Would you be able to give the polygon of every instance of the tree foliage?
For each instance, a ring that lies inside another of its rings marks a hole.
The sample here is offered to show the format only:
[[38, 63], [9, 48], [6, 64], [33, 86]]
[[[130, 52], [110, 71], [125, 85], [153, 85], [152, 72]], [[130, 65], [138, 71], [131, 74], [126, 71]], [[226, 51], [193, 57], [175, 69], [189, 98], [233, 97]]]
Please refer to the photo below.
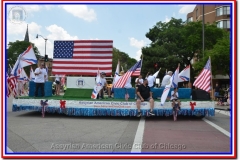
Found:
[[122, 52], [119, 50], [115, 48], [113, 48], [113, 58], [112, 67], [112, 71], [113, 75], [115, 73], [118, 61], [119, 59], [120, 63], [120, 66], [123, 66], [119, 68], [121, 69], [119, 70], [121, 71], [123, 67], [123, 70], [125, 71], [125, 72], [131, 68], [137, 61], [133, 58], [130, 58], [128, 54], [124, 52]]
[[205, 65], [209, 57], [211, 58], [211, 63], [212, 75], [220, 74], [224, 75], [228, 75], [230, 78], [230, 39], [229, 34], [226, 30], [224, 33], [224, 35], [220, 40], [219, 38], [217, 42], [213, 47], [213, 49], [207, 50], [204, 52], [206, 56], [200, 61], [194, 64], [194, 68], [196, 72], [200, 72]]
[[[38, 60], [40, 56], [38, 49], [33, 43], [24, 41], [18, 41], [18, 40], [14, 42], [9, 42], [6, 56], [8, 66], [5, 67], [8, 68], [9, 66], [9, 64], [12, 68], [17, 60], [18, 56], [22, 53], [28, 48], [30, 44], [32, 44], [34, 52]], [[27, 75], [31, 74], [30, 73], [30, 66], [26, 66], [25, 68], [24, 66], [24, 69]], [[37, 64], [34, 64], [33, 66], [32, 64], [33, 68], [35, 68], [37, 67]]]
[[[177, 19], [173, 18], [168, 22], [159, 22], [152, 28], [146, 33], [146, 37], [151, 41], [150, 45], [142, 48], [143, 57], [143, 68], [142, 72], [144, 76], [148, 71], [154, 71], [154, 63], [159, 63], [159, 69], [161, 66], [161, 70], [158, 77], [162, 78], [164, 76], [166, 68], [168, 70], [175, 71], [175, 70], [180, 62], [180, 71], [185, 68], [186, 65], [190, 64], [190, 60], [194, 58], [196, 53], [198, 54], [198, 58], [201, 59], [203, 54], [202, 53], [202, 22], [191, 22], [186, 24], [182, 19]], [[205, 49], [209, 50], [213, 49], [213, 47], [217, 42], [217, 41], [223, 37], [224, 31], [221, 29], [217, 28], [216, 24], [205, 24]], [[191, 66], [191, 81], [193, 81], [196, 73]]]

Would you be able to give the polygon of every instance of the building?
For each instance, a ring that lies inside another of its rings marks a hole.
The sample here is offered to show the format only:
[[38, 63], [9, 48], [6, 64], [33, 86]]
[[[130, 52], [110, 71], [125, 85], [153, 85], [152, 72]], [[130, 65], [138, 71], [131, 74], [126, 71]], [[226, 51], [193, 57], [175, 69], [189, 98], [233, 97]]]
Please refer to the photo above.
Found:
[[[231, 17], [230, 10], [230, 6], [226, 5], [221, 5], [217, 4], [219, 5], [204, 5], [204, 22], [205, 24], [210, 23], [210, 24], [215, 23], [217, 23], [217, 27], [225, 29], [230, 30], [230, 15]], [[196, 6], [193, 11], [187, 14], [187, 22], [191, 22], [191, 21], [195, 22], [198, 21], [202, 21], [203, 17], [203, 5], [196, 5]]]
[[[216, 5], [204, 5], [204, 23], [207, 24], [209, 23], [210, 24], [216, 23], [218, 28], [226, 29], [226, 30], [230, 31], [230, 19], [231, 15], [230, 10], [230, 6], [228, 5], [222, 5], [218, 4]], [[203, 19], [203, 5], [196, 5], [196, 6], [193, 11], [187, 14], [187, 22], [191, 22], [202, 21]], [[219, 83], [219, 86], [222, 88], [228, 88], [229, 86], [229, 77], [227, 76], [222, 75], [218, 74], [220, 75], [213, 76], [213, 85], [214, 87], [216, 83]], [[197, 59], [195, 58], [191, 61], [194, 63]]]

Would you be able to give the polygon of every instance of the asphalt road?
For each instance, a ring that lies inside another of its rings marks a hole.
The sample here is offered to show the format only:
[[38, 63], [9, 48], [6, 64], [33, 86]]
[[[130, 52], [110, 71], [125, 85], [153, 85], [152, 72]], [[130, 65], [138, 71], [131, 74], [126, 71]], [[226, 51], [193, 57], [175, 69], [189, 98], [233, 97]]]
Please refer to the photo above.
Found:
[[[12, 112], [8, 109], [6, 123], [6, 138], [7, 146], [14, 152], [28, 153], [31, 152], [39, 153], [54, 152], [60, 153], [79, 152], [104, 152], [108, 153], [119, 152], [130, 153], [136, 141], [136, 137], [141, 136], [139, 130], [142, 130], [142, 140], [138, 147], [140, 147], [140, 152], [149, 152], [153, 153], [170, 152], [191, 152], [195, 153], [212, 152], [220, 153], [225, 152], [230, 152], [230, 137], [224, 134], [220, 131], [209, 124], [201, 118], [193, 117], [178, 117], [178, 121], [174, 122], [171, 117], [152, 117], [142, 118], [143, 126], [139, 123], [141, 118], [131, 117], [72, 117], [64, 115], [52, 114], [46, 113], [45, 118], [42, 118], [40, 112], [27, 111], [17, 112]], [[206, 117], [207, 120], [220, 127], [227, 132], [230, 132], [230, 116], [216, 112], [215, 117]], [[9, 98], [8, 108], [11, 108], [11, 101]], [[171, 148], [171, 144], [176, 147]]]

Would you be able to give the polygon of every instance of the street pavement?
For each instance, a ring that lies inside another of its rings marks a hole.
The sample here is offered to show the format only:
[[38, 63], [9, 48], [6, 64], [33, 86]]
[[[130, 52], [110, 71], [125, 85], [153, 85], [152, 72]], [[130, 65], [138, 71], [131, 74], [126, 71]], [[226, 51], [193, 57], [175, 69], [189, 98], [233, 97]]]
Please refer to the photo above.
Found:
[[[81, 152], [85, 152], [89, 153], [96, 152], [102, 152], [111, 153], [115, 152], [122, 153], [131, 153], [133, 145], [136, 145], [136, 137], [142, 136], [142, 143], [137, 145], [140, 147], [140, 152], [163, 153], [163, 152], [202, 153], [208, 152], [225, 153], [230, 152], [230, 137], [224, 134], [220, 131], [204, 121], [202, 118], [196, 117], [178, 117], [178, 121], [174, 122], [172, 117], [148, 117], [142, 118], [144, 125], [140, 127], [140, 118], [134, 117], [78, 117], [47, 113], [43, 119], [40, 112], [30, 111], [11, 112], [11, 99], [9, 99], [6, 123], [6, 144], [14, 153], [18, 152], [25, 153], [50, 153], [54, 152], [58, 153]], [[215, 117], [206, 117], [207, 120], [222, 128], [227, 132], [230, 132], [230, 116], [222, 114], [221, 112], [216, 112]], [[143, 130], [142, 135], [137, 135], [142, 132], [138, 132], [139, 128]]]

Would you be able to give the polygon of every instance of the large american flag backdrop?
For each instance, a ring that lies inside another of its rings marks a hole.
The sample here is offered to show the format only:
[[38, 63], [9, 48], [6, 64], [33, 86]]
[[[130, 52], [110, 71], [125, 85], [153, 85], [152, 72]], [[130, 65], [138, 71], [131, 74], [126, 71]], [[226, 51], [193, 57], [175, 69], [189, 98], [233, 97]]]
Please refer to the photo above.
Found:
[[112, 61], [113, 41], [111, 40], [76, 40], [72, 41], [54, 41], [53, 61], [52, 70], [52, 74], [69, 75], [91, 75], [96, 76], [97, 71], [104, 72], [105, 72], [107, 76], [112, 74]]

